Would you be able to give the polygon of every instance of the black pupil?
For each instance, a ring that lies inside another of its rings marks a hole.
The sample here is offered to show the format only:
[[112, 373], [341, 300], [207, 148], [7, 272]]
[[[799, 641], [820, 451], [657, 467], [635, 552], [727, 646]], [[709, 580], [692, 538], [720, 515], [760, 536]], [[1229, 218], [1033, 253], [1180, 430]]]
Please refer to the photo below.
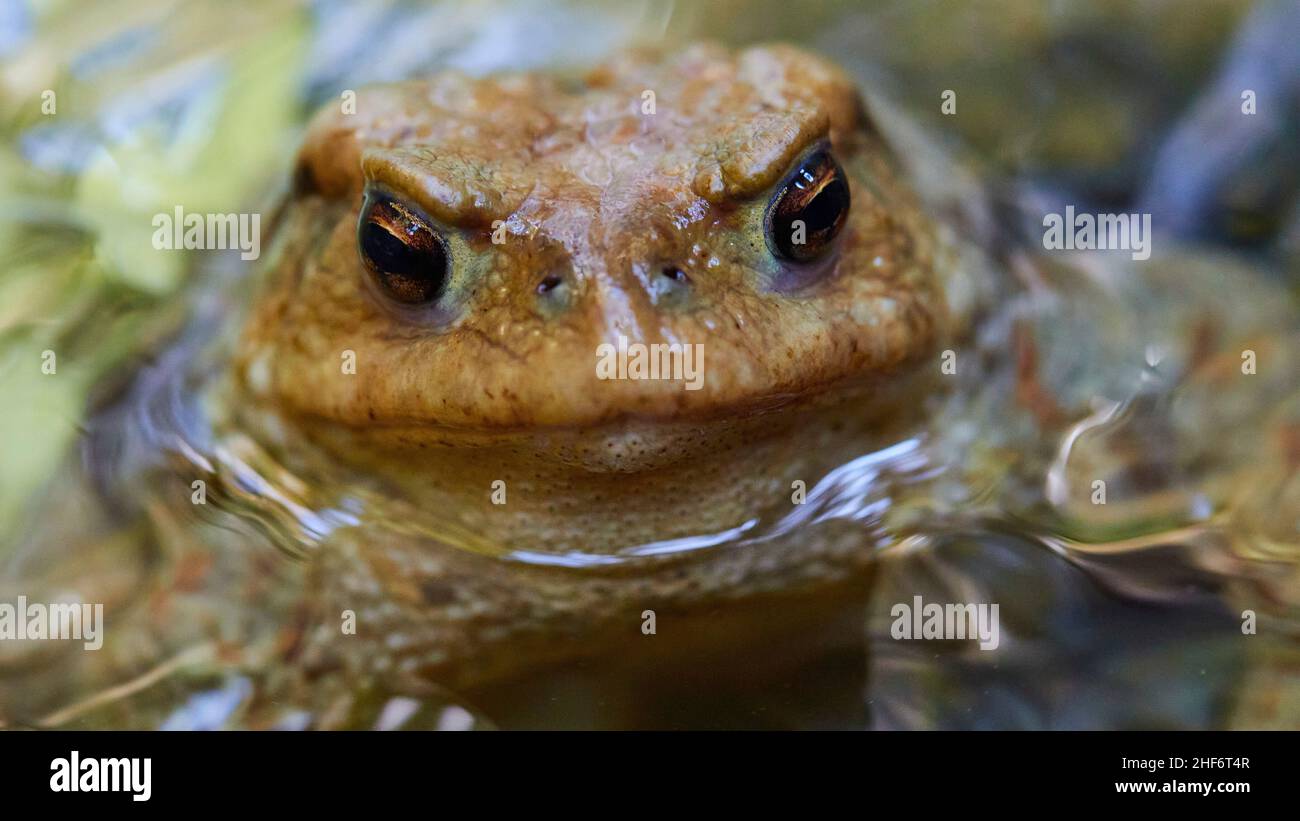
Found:
[[814, 234], [833, 229], [844, 209], [848, 198], [847, 188], [841, 179], [837, 178], [824, 187], [804, 209], [802, 213], [808, 232]]
[[[842, 171], [828, 154], [820, 152], [807, 160], [778, 193], [771, 207], [768, 232], [773, 251], [781, 258], [795, 262], [811, 261], [823, 253], [842, 227], [850, 205], [850, 193]], [[795, 222], [803, 222], [802, 233], [796, 230]]]
[[407, 208], [387, 200], [376, 200], [364, 209], [359, 229], [358, 242], [362, 258], [380, 286], [392, 298], [405, 304], [417, 304], [431, 302], [441, 296], [448, 278], [447, 256], [445, 246], [423, 219]]

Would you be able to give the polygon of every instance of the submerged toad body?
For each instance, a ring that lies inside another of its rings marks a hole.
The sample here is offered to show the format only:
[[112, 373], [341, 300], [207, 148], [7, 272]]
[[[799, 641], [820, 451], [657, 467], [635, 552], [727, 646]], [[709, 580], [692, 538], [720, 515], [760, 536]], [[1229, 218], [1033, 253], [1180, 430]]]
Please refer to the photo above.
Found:
[[[560, 636], [637, 631], [642, 612], [715, 607], [722, 601], [805, 590], [853, 576], [867, 558], [860, 537], [779, 538], [696, 552], [744, 533], [760, 518], [790, 513], [793, 487], [810, 486], [847, 456], [863, 451], [914, 397], [917, 365], [934, 357], [947, 314], [931, 233], [846, 76], [816, 57], [784, 46], [731, 52], [701, 45], [667, 58], [634, 55], [600, 67], [576, 83], [534, 74], [483, 79], [451, 75], [359, 92], [354, 113], [326, 110], [312, 123], [300, 154], [294, 194], [277, 230], [275, 251], [239, 343], [234, 370], [241, 426], [271, 430], [280, 439], [299, 437], [364, 479], [372, 527], [341, 529], [317, 560], [325, 611], [356, 610], [364, 633], [401, 638], [373, 644], [383, 666], [455, 681], [557, 651]], [[605, 378], [599, 352], [639, 344], [688, 346], [702, 369], [694, 388], [675, 378]], [[340, 654], [374, 665], [359, 640]]]

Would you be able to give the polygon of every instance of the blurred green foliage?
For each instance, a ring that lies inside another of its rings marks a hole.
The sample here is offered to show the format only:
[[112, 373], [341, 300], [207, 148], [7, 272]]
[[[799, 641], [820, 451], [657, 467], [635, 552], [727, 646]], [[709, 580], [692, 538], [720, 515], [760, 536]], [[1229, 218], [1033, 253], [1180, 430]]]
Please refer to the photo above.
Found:
[[154, 250], [152, 217], [181, 205], [188, 213], [256, 212], [276, 185], [302, 119], [301, 90], [308, 22], [300, 7], [285, 3], [186, 3], [183, 16], [169, 3], [39, 3], [26, 32], [0, 71], [0, 385], [0, 545], [21, 526], [24, 506], [55, 473], [79, 427], [90, 387], [130, 355], [165, 301], [176, 299], [197, 252]]

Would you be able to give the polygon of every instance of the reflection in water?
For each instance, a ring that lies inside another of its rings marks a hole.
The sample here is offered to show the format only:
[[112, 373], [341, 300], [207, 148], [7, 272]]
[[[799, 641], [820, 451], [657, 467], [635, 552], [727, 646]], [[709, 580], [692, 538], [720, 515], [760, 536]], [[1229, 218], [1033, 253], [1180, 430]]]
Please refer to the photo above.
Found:
[[[870, 618], [871, 649], [867, 691], [872, 727], [986, 729], [1202, 728], [1226, 725], [1234, 688], [1240, 685], [1246, 649], [1240, 638], [1240, 620], [1223, 599], [1225, 581], [1183, 566], [1176, 545], [1140, 555], [1124, 554], [1078, 564], [1019, 534], [974, 531], [937, 536], [928, 550], [884, 563]], [[1000, 650], [984, 652], [971, 642], [891, 641], [888, 606], [916, 595], [935, 602], [1000, 602]], [[1145, 573], [1160, 588], [1110, 587], [1108, 581]]]

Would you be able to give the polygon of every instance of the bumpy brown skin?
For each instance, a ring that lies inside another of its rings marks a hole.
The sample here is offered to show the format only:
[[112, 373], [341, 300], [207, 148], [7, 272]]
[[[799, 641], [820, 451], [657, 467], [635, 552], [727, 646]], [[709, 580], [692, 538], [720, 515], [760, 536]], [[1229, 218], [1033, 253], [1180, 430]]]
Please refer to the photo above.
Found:
[[[739, 51], [696, 45], [670, 55], [634, 54], [602, 66], [576, 82], [536, 74], [473, 80], [456, 74], [358, 92], [355, 115], [328, 108], [313, 121], [301, 151], [295, 196], [280, 227], [268, 274], [243, 333], [234, 371], [244, 409], [271, 412], [363, 476], [380, 477], [394, 504], [375, 519], [420, 521], [433, 510], [445, 540], [486, 552], [609, 554], [629, 545], [723, 531], [758, 517], [788, 514], [792, 480], [814, 484], [827, 470], [870, 447], [890, 421], [915, 408], [915, 373], [940, 342], [946, 314], [932, 235], [845, 75], [819, 58], [783, 45]], [[514, 638], [558, 631], [577, 637], [608, 621], [634, 632], [642, 609], [691, 608], [843, 577], [869, 550], [852, 539], [782, 540], [604, 571], [529, 568], [409, 536], [361, 530], [342, 533], [320, 561], [333, 606], [357, 610], [405, 639], [378, 664], [460, 682], [552, 650], [528, 652]], [[357, 253], [356, 222], [367, 185], [414, 203], [439, 222], [453, 250], [452, 280], [439, 305], [416, 316], [394, 309], [371, 284]], [[774, 193], [803, 156], [826, 144], [848, 174], [853, 208], [827, 259], [799, 269], [775, 259], [764, 238], [763, 216]], [[691, 392], [673, 380], [600, 380], [596, 370], [597, 347], [622, 335], [632, 342], [703, 343], [704, 386]], [[492, 481], [506, 481], [508, 504], [490, 504]], [[484, 659], [492, 642], [511, 644], [496, 662]], [[344, 351], [355, 352], [356, 374], [340, 373]], [[686, 273], [685, 284], [661, 275], [671, 265]], [[496, 220], [505, 222], [505, 243], [491, 242]], [[543, 294], [537, 286], [550, 276], [563, 283]], [[356, 602], [378, 589], [370, 609]]]

